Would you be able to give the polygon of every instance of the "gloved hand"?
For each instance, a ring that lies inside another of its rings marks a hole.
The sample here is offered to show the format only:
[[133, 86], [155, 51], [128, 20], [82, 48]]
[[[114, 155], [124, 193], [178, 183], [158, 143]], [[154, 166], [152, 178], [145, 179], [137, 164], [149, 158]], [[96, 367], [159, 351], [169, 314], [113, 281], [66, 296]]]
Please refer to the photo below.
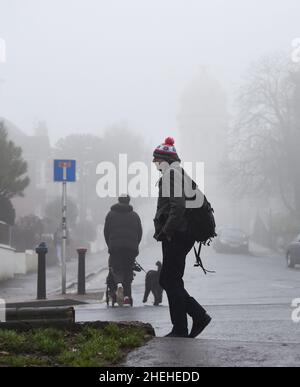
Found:
[[140, 272], [142, 271], [141, 267], [135, 262], [133, 267], [133, 271]]
[[157, 241], [161, 241], [166, 240], [169, 242], [171, 242], [172, 238], [170, 235], [165, 234], [163, 230], [158, 234], [159, 235], [155, 234], [154, 237]]

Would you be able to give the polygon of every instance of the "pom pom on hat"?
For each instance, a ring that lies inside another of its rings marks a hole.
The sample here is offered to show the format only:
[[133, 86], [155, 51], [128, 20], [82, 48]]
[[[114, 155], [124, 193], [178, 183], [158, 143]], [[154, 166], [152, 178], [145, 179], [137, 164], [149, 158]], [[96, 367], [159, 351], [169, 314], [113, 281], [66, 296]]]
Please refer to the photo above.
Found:
[[172, 163], [176, 161], [180, 162], [180, 158], [178, 156], [176, 149], [174, 145], [175, 141], [173, 137], [167, 137], [164, 142], [164, 143], [160, 145], [155, 149], [153, 155], [155, 160], [156, 159], [161, 160], [165, 160], [170, 163]]
[[167, 137], [165, 141], [164, 145], [174, 146], [175, 142], [174, 138], [170, 137]]

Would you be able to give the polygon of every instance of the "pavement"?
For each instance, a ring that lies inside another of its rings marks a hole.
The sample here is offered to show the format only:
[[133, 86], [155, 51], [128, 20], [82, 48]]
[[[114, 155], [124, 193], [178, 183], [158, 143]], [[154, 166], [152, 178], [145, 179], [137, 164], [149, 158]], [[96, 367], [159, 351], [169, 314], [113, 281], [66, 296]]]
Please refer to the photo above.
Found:
[[[300, 269], [293, 270], [287, 269], [284, 257], [260, 246], [251, 244], [251, 255], [229, 254], [216, 254], [212, 248], [203, 249], [203, 262], [208, 269], [216, 270], [216, 274], [205, 276], [201, 270], [193, 267], [194, 259], [193, 252], [189, 255], [186, 266], [185, 285], [189, 292], [204, 305], [214, 320], [197, 340], [187, 339], [175, 339], [163, 338], [171, 329], [168, 305], [165, 294], [162, 306], [153, 307], [151, 296], [146, 306], [142, 302], [144, 287], [144, 273], [137, 273], [133, 285], [134, 308], [107, 308], [105, 304], [76, 306], [76, 321], [102, 320], [107, 321], [141, 321], [152, 324], [157, 336], [145, 346], [130, 353], [122, 366], [173, 367], [199, 367], [206, 366], [225, 367], [230, 366], [263, 367], [272, 366], [281, 367], [288, 366], [297, 368], [300, 364], [300, 324], [292, 321], [292, 300], [300, 297]], [[153, 246], [141, 251], [138, 261], [147, 270], [155, 268], [155, 262], [161, 255], [159, 246]]]
[[[78, 259], [73, 259], [67, 263], [67, 295], [61, 295], [61, 266], [56, 266], [48, 267], [46, 273], [46, 291], [48, 301], [69, 299], [71, 294], [73, 299], [78, 301], [87, 302], [94, 301], [103, 297], [103, 291], [98, 288], [103, 288], [102, 283], [96, 285], [98, 289], [88, 295], [79, 297], [76, 295], [77, 287]], [[29, 302], [36, 300], [37, 294], [37, 273], [33, 272], [25, 275], [16, 275], [14, 279], [8, 280], [0, 283], [0, 298], [4, 299], [8, 303], [15, 303], [24, 301]], [[86, 276], [87, 282], [106, 269], [108, 256], [106, 251], [102, 251], [97, 254], [87, 254], [86, 259]]]
[[214, 340], [172, 339], [167, 338], [161, 339], [155, 338], [145, 346], [129, 354], [127, 360], [122, 367], [134, 367], [138, 364], [139, 367], [299, 367], [300, 361], [300, 357], [299, 353], [300, 345], [296, 344], [272, 343], [259, 343], [232, 341]]
[[[204, 275], [201, 269], [193, 267], [194, 259], [193, 252], [187, 259], [185, 279], [186, 288], [207, 310], [214, 320], [197, 340], [163, 338], [171, 329], [168, 305], [165, 294], [162, 305], [156, 308], [152, 304], [153, 300], [150, 295], [149, 301], [146, 305], [142, 303], [145, 273], [137, 273], [133, 285], [134, 308], [107, 308], [102, 296], [105, 289], [106, 267], [107, 253], [87, 260], [90, 274], [87, 286], [88, 295], [84, 297], [75, 295], [76, 287], [70, 287], [68, 297], [86, 303], [75, 307], [76, 321], [140, 321], [152, 324], [157, 336], [146, 345], [130, 353], [122, 366], [179, 367], [226, 366], [274, 366], [278, 367], [291, 366], [299, 367], [300, 361], [300, 324], [292, 321], [292, 300], [300, 297], [300, 269], [287, 269], [284, 257], [252, 243], [250, 255], [230, 254], [216, 254], [212, 248], [204, 248], [203, 259], [206, 268], [216, 270], [216, 274]], [[154, 269], [156, 261], [161, 258], [160, 244], [155, 244], [141, 250], [138, 260], [145, 270]], [[13, 281], [10, 288], [4, 289], [7, 293], [13, 294]], [[0, 292], [4, 291], [0, 284]]]

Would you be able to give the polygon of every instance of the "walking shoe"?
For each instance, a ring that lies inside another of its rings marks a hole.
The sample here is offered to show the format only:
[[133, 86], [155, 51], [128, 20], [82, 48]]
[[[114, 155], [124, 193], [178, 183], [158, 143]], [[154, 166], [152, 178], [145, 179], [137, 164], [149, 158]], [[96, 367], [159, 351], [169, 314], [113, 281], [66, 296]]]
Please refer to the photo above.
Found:
[[121, 284], [118, 284], [118, 287], [116, 291], [116, 302], [117, 302], [119, 306], [123, 306], [124, 298], [124, 293], [123, 288]]
[[188, 337], [191, 338], [195, 338], [202, 333], [204, 329], [208, 326], [212, 319], [208, 314], [205, 314], [202, 318], [198, 320], [194, 320], [193, 323], [191, 331]]
[[132, 305], [132, 299], [131, 301], [130, 297], [124, 297], [123, 306], [126, 307], [131, 307]]
[[178, 337], [185, 338], [189, 337], [188, 334], [183, 334], [177, 333], [173, 331], [170, 332], [170, 333], [164, 336], [165, 337], [174, 337], [172, 338]]

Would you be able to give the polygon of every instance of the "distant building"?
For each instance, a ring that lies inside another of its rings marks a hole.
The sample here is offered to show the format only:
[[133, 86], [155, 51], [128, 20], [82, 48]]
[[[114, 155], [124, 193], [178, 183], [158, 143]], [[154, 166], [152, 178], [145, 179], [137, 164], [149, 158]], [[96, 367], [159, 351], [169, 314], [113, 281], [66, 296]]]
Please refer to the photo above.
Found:
[[180, 133], [181, 153], [187, 161], [200, 161], [205, 163], [207, 173], [211, 175], [218, 173], [220, 163], [227, 153], [227, 134], [229, 119], [229, 115], [227, 111], [227, 97], [221, 85], [210, 73], [207, 69], [202, 67], [200, 72], [187, 84], [181, 96], [178, 117], [178, 124]]
[[[228, 210], [231, 205], [230, 198], [225, 197], [225, 192], [220, 190], [221, 180], [221, 173], [220, 166], [228, 153], [228, 138], [229, 115], [227, 109], [227, 96], [221, 84], [211, 74], [209, 70], [202, 66], [196, 76], [186, 85], [181, 96], [178, 114], [178, 126], [180, 135], [181, 155], [184, 162], [204, 162], [204, 183], [205, 191], [213, 205], [218, 215], [218, 219], [221, 223], [226, 222], [233, 211]], [[202, 183], [198, 180], [198, 184]]]

